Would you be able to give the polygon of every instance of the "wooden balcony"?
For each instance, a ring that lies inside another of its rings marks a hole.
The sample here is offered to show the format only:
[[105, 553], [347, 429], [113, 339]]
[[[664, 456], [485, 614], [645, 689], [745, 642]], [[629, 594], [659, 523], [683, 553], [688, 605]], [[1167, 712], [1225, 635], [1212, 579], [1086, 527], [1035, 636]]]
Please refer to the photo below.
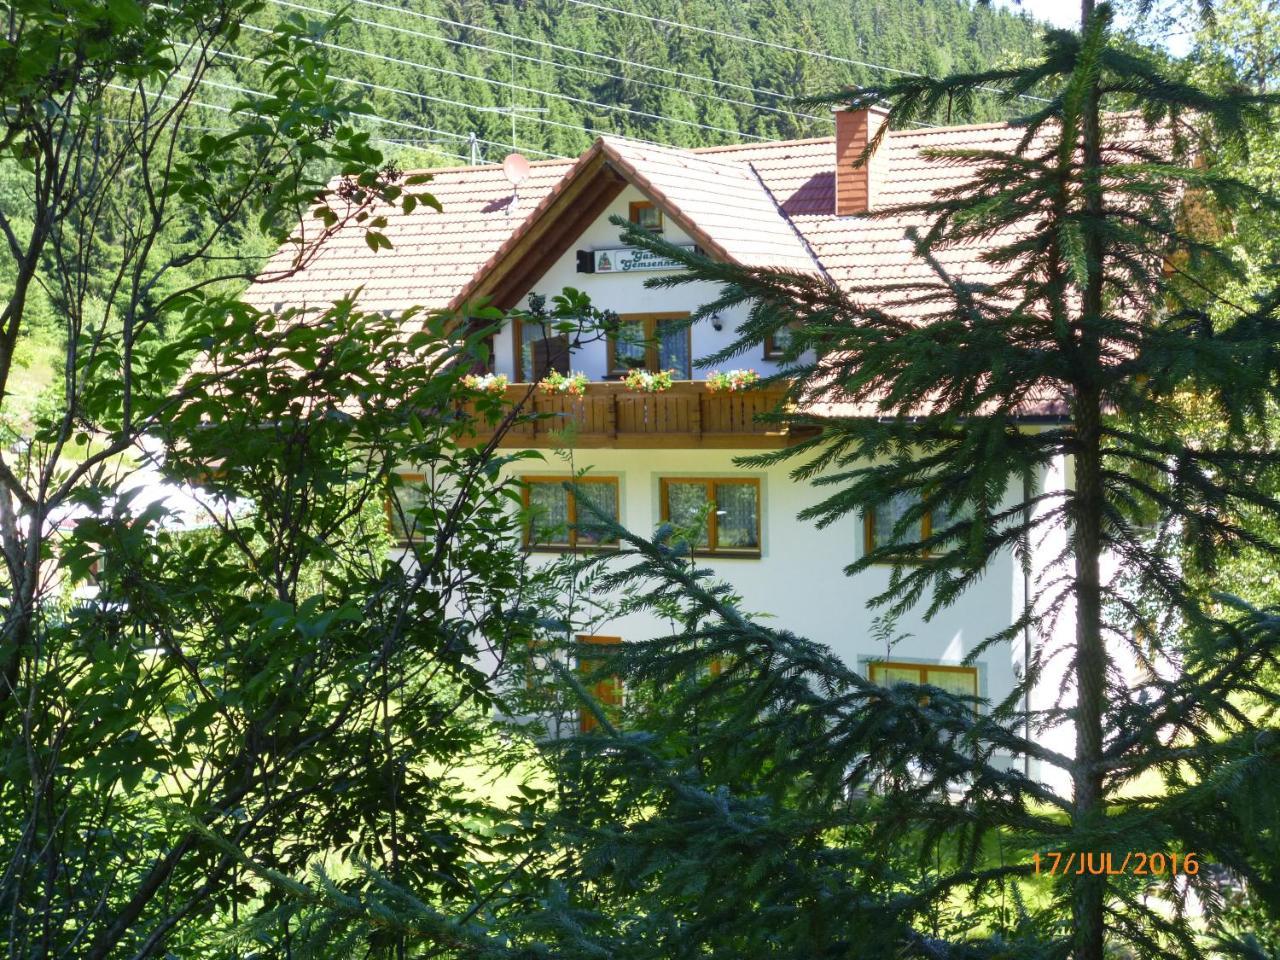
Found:
[[[561, 446], [639, 448], [764, 448], [785, 446], [799, 438], [794, 432], [775, 423], [761, 423], [756, 416], [776, 410], [783, 401], [785, 392], [781, 387], [712, 393], [703, 381], [680, 381], [663, 393], [638, 393], [617, 382], [592, 382], [584, 397], [548, 395], [528, 384], [511, 384], [507, 390], [507, 402], [524, 404], [523, 410], [537, 418], [517, 425], [503, 438], [502, 447], [552, 448]], [[482, 443], [488, 438], [483, 435], [476, 439]]]

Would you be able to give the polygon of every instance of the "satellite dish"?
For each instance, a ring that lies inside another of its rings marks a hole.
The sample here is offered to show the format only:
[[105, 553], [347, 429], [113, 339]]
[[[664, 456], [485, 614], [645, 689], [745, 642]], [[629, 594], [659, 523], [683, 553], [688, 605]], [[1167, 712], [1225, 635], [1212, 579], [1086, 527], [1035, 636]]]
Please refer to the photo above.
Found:
[[504, 175], [513, 186], [519, 186], [530, 175], [530, 163], [524, 156], [517, 153], [511, 153], [504, 158], [503, 165]]

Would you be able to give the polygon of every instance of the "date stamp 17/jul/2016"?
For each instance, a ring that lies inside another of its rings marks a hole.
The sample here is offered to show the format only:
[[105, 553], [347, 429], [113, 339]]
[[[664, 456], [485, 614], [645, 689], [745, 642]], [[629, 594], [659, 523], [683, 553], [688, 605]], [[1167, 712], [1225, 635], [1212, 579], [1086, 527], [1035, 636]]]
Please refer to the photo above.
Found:
[[1109, 851], [1050, 851], [1043, 853], [1035, 853], [1032, 858], [1036, 874], [1060, 875], [1161, 876], [1176, 875], [1195, 876], [1201, 867], [1196, 853], [1129, 852], [1122, 855]]

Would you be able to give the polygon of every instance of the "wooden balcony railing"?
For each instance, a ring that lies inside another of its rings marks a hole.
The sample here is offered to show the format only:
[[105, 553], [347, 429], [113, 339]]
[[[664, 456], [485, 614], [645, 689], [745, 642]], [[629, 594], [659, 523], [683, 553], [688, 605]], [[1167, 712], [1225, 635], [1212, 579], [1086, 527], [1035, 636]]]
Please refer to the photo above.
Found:
[[582, 447], [777, 447], [793, 442], [797, 437], [783, 425], [760, 422], [756, 416], [776, 410], [783, 401], [785, 390], [779, 387], [712, 393], [703, 381], [679, 381], [664, 393], [635, 393], [619, 382], [592, 382], [583, 397], [547, 394], [526, 384], [509, 385], [506, 398], [510, 403], [524, 402], [524, 410], [537, 418], [518, 424], [504, 436], [503, 447], [554, 447], [570, 445]]

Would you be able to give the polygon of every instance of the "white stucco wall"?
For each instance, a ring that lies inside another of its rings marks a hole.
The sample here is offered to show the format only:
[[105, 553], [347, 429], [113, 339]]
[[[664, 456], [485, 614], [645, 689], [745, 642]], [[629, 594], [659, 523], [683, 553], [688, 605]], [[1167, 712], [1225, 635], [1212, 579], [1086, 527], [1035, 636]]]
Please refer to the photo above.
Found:
[[[753, 452], [744, 450], [638, 450], [592, 449], [574, 452], [571, 465], [548, 450], [545, 462], [529, 462], [516, 471], [520, 476], [561, 475], [587, 467], [591, 476], [619, 478], [619, 522], [633, 532], [650, 535], [660, 522], [659, 480], [663, 477], [757, 476], [761, 489], [761, 557], [707, 557], [698, 559], [744, 598], [743, 610], [769, 617], [766, 622], [826, 644], [850, 664], [859, 665], [868, 657], [957, 664], [982, 641], [1007, 626], [1022, 598], [1022, 570], [1009, 553], [996, 558], [986, 576], [957, 603], [926, 623], [922, 608], [895, 624], [900, 640], [890, 646], [875, 638], [869, 601], [889, 584], [889, 567], [872, 569], [850, 578], [843, 569], [861, 555], [864, 548], [862, 518], [851, 515], [820, 531], [812, 522], [796, 520], [798, 512], [819, 501], [826, 491], [789, 479], [787, 464], [759, 470], [736, 467], [732, 458]], [[996, 700], [1013, 688], [1015, 663], [1021, 662], [1021, 645], [989, 648], [978, 662], [981, 692]], [[633, 614], [597, 627], [597, 632], [629, 639], [649, 639], [669, 632], [669, 625], [650, 616]], [[1008, 502], [1015, 502], [1021, 491], [1011, 491]], [[535, 558], [551, 558], [554, 554], [534, 553]]]

